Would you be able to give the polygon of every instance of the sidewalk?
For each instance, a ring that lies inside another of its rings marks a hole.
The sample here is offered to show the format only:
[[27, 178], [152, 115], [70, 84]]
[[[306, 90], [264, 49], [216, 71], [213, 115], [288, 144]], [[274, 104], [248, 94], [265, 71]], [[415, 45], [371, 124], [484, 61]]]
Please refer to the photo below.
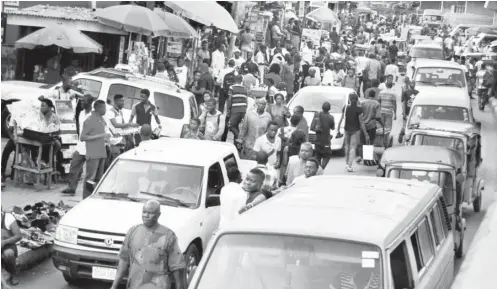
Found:
[[[51, 189], [42, 189], [41, 191], [37, 191], [32, 187], [28, 186], [14, 187], [12, 180], [8, 177], [5, 186], [1, 191], [1, 203], [3, 211], [11, 211], [14, 206], [20, 207], [21, 209], [28, 205], [33, 205], [34, 203], [43, 201], [48, 202], [52, 202], [56, 204], [62, 201], [66, 204], [72, 206], [76, 205], [82, 198], [82, 184], [79, 185], [75, 196], [65, 196], [60, 193], [68, 184], [53, 184]], [[18, 270], [25, 270], [37, 265], [50, 256], [51, 246], [42, 247], [35, 250], [33, 250], [18, 246], [19, 255], [17, 260]], [[7, 140], [2, 137], [1, 141], [2, 153]], [[10, 161], [7, 167], [6, 175], [9, 176], [10, 170]], [[11, 160], [13, 157], [12, 153]]]

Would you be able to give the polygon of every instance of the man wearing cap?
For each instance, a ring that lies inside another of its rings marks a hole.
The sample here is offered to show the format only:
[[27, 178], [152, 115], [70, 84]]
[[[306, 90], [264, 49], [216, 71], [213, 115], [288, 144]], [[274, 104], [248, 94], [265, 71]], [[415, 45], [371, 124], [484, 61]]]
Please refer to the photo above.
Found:
[[239, 138], [236, 140], [238, 143], [242, 143], [243, 147], [242, 152], [242, 157], [246, 159], [253, 159], [255, 153], [253, 149], [257, 138], [258, 138], [266, 133], [268, 125], [272, 120], [271, 116], [266, 110], [267, 102], [265, 98], [261, 98], [256, 101], [256, 109], [248, 110], [241, 127]]

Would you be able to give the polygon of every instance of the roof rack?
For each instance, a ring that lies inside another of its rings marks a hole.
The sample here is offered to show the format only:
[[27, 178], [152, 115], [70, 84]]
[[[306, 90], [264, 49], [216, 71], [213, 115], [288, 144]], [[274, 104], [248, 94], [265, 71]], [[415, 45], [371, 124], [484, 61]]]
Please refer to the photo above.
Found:
[[142, 80], [149, 81], [163, 85], [167, 86], [172, 89], [177, 89], [179, 93], [180, 88], [181, 89], [182, 89], [179, 84], [176, 83], [168, 80], [156, 77], [151, 76], [147, 76], [135, 74], [128, 74], [130, 75], [126, 75], [126, 79], [131, 80]]

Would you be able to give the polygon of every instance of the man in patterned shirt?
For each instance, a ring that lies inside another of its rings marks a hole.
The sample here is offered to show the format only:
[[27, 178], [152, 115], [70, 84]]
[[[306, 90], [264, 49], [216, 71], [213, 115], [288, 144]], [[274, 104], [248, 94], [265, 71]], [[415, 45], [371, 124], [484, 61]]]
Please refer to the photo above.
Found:
[[263, 183], [262, 188], [263, 193], [267, 194], [277, 188], [277, 171], [273, 168], [269, 166], [267, 166], [268, 160], [269, 157], [267, 153], [263, 151], [258, 151], [256, 154], [257, 168], [264, 172], [265, 175], [265, 179]]

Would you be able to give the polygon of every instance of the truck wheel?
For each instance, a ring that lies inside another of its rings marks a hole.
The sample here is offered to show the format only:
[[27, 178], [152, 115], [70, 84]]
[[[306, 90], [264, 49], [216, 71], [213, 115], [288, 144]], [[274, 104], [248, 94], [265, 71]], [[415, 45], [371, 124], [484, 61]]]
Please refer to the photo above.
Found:
[[76, 285], [80, 284], [81, 280], [80, 278], [76, 278], [72, 277], [69, 273], [65, 272], [63, 272], [63, 277], [68, 284], [72, 285]]
[[481, 207], [482, 199], [481, 195], [479, 196], [473, 200], [473, 206], [474, 212], [478, 213], [479, 212], [481, 211]]
[[463, 227], [460, 233], [460, 241], [459, 246], [456, 250], [455, 253], [455, 257], [458, 259], [462, 258], [464, 253], [464, 229]]
[[190, 280], [190, 273], [193, 271], [194, 267], [197, 267], [200, 261], [200, 254], [198, 249], [196, 245], [194, 244], [190, 244], [185, 254], [186, 264], [186, 276], [187, 280]]

